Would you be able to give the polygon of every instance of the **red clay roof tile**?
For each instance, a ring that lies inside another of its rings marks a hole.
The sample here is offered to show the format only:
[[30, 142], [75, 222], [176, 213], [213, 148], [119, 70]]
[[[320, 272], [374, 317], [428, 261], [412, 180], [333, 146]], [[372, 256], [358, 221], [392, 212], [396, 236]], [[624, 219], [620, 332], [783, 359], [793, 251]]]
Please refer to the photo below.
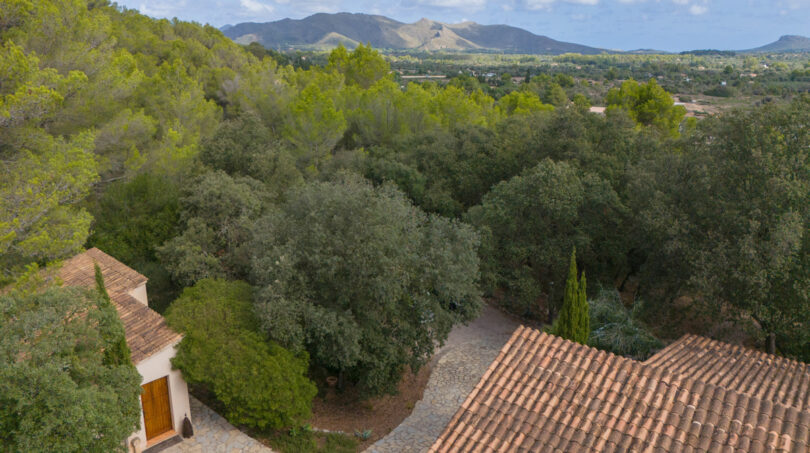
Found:
[[[801, 394], [792, 390], [799, 366], [781, 359], [764, 357], [729, 346], [739, 356], [730, 362], [715, 342], [693, 339], [703, 349], [693, 352], [697, 357], [691, 361], [685, 347], [676, 347], [644, 364], [606, 353], [521, 326], [512, 336], [430, 451], [470, 451], [476, 443], [494, 451], [563, 451], [567, 452], [650, 451], [672, 452], [679, 451], [772, 451], [808, 453], [810, 413], [800, 407], [786, 405], [783, 396]], [[762, 364], [777, 367], [784, 382], [771, 386], [760, 376], [768, 375]], [[750, 382], [747, 393], [734, 386]], [[739, 375], [742, 370], [751, 370], [753, 377]], [[754, 366], [742, 363], [756, 358]], [[472, 439], [468, 433], [485, 433]], [[688, 370], [691, 363], [698, 367], [698, 371]]]
[[64, 285], [70, 286], [95, 287], [95, 273], [94, 264], [98, 264], [101, 269], [107, 291], [118, 312], [125, 330], [126, 341], [130, 349], [133, 363], [137, 364], [167, 347], [182, 340], [182, 335], [170, 329], [162, 316], [135, 299], [130, 295], [131, 291], [146, 283], [147, 278], [96, 248], [92, 248], [62, 263], [59, 274]]

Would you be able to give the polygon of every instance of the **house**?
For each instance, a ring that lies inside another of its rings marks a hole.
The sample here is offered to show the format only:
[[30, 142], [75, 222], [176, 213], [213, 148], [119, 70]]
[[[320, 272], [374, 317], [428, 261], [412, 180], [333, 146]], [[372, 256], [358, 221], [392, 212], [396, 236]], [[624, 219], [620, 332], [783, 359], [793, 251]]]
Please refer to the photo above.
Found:
[[685, 336], [646, 361], [640, 362], [601, 351], [532, 329], [521, 327], [516, 331], [431, 448], [431, 452], [465, 451], [658, 452], [810, 452], [810, 365], [694, 336]]
[[95, 264], [99, 265], [110, 297], [118, 312], [125, 330], [126, 341], [130, 349], [133, 363], [142, 377], [141, 412], [141, 429], [126, 439], [129, 452], [135, 453], [173, 438], [181, 431], [183, 421], [186, 416], [191, 417], [187, 385], [178, 370], [173, 370], [170, 361], [176, 354], [176, 346], [183, 337], [168, 327], [164, 318], [148, 306], [146, 286], [147, 278], [96, 248], [92, 248], [64, 262], [58, 274], [65, 286], [95, 287]]

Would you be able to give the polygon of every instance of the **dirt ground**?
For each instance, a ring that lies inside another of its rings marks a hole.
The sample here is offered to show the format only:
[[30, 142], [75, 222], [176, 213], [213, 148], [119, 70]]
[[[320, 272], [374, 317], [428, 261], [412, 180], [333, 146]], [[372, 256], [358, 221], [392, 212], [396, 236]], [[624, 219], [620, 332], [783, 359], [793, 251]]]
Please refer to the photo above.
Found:
[[509, 336], [520, 323], [517, 319], [500, 311], [491, 305], [485, 305], [479, 318], [465, 326], [456, 326], [450, 334], [443, 347], [437, 350], [430, 362], [421, 368], [417, 374], [407, 371], [398, 386], [399, 394], [374, 398], [364, 401], [358, 401], [354, 393], [350, 391], [339, 393], [330, 388], [325, 395], [316, 397], [313, 402], [313, 416], [309, 422], [313, 427], [352, 434], [356, 431], [372, 430], [372, 436], [360, 444], [358, 451], [363, 451], [375, 442], [389, 433], [411, 414], [416, 402], [421, 400], [433, 367], [444, 351], [456, 345], [472, 341], [484, 334], [496, 334]]
[[411, 413], [415, 403], [421, 399], [436, 360], [436, 356], [415, 374], [407, 370], [398, 387], [398, 394], [382, 396], [359, 402], [351, 390], [339, 394], [333, 389], [327, 390], [325, 395], [316, 397], [313, 401], [312, 411], [313, 415], [309, 422], [313, 427], [352, 434], [356, 431], [372, 430], [371, 438], [361, 442], [358, 451], [362, 451], [387, 434], [397, 426]]

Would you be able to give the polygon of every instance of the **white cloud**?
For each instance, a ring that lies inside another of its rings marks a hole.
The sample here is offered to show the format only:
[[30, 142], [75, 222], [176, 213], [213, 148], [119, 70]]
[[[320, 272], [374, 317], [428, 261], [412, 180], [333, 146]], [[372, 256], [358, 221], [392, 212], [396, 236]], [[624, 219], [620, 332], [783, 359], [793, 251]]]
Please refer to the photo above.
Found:
[[153, 1], [148, 3], [141, 3], [138, 9], [142, 14], [154, 17], [172, 17], [176, 16], [185, 9], [186, 3], [185, 1], [170, 1], [166, 2], [162, 1]]
[[548, 9], [554, 4], [559, 2], [592, 6], [600, 3], [600, 0], [525, 0], [525, 6], [527, 9], [534, 10]]
[[486, 0], [418, 0], [418, 4], [429, 6], [451, 8], [462, 8], [460, 7], [469, 8], [469, 7], [478, 8], [483, 6], [486, 4]]
[[245, 9], [251, 13], [259, 14], [260, 13], [271, 13], [275, 10], [272, 5], [265, 4], [260, 2], [256, 0], [240, 0], [240, 5]]
[[526, 0], [526, 7], [531, 10], [535, 10], [544, 9], [550, 7], [556, 0]]
[[709, 11], [707, 6], [694, 4], [690, 6], [689, 11], [692, 15], [702, 15]]

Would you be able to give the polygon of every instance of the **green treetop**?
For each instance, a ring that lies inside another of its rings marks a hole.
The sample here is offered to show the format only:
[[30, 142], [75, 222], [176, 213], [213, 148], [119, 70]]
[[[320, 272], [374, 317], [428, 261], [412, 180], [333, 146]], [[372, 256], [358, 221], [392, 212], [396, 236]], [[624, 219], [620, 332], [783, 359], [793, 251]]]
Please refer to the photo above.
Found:
[[678, 128], [686, 113], [686, 109], [682, 106], [675, 106], [672, 97], [667, 91], [656, 83], [655, 79], [651, 79], [648, 83], [642, 84], [631, 79], [624, 82], [620, 88], [614, 88], [609, 91], [606, 98], [608, 109], [625, 109], [631, 117], [641, 126], [653, 126], [675, 137], [678, 137]]

